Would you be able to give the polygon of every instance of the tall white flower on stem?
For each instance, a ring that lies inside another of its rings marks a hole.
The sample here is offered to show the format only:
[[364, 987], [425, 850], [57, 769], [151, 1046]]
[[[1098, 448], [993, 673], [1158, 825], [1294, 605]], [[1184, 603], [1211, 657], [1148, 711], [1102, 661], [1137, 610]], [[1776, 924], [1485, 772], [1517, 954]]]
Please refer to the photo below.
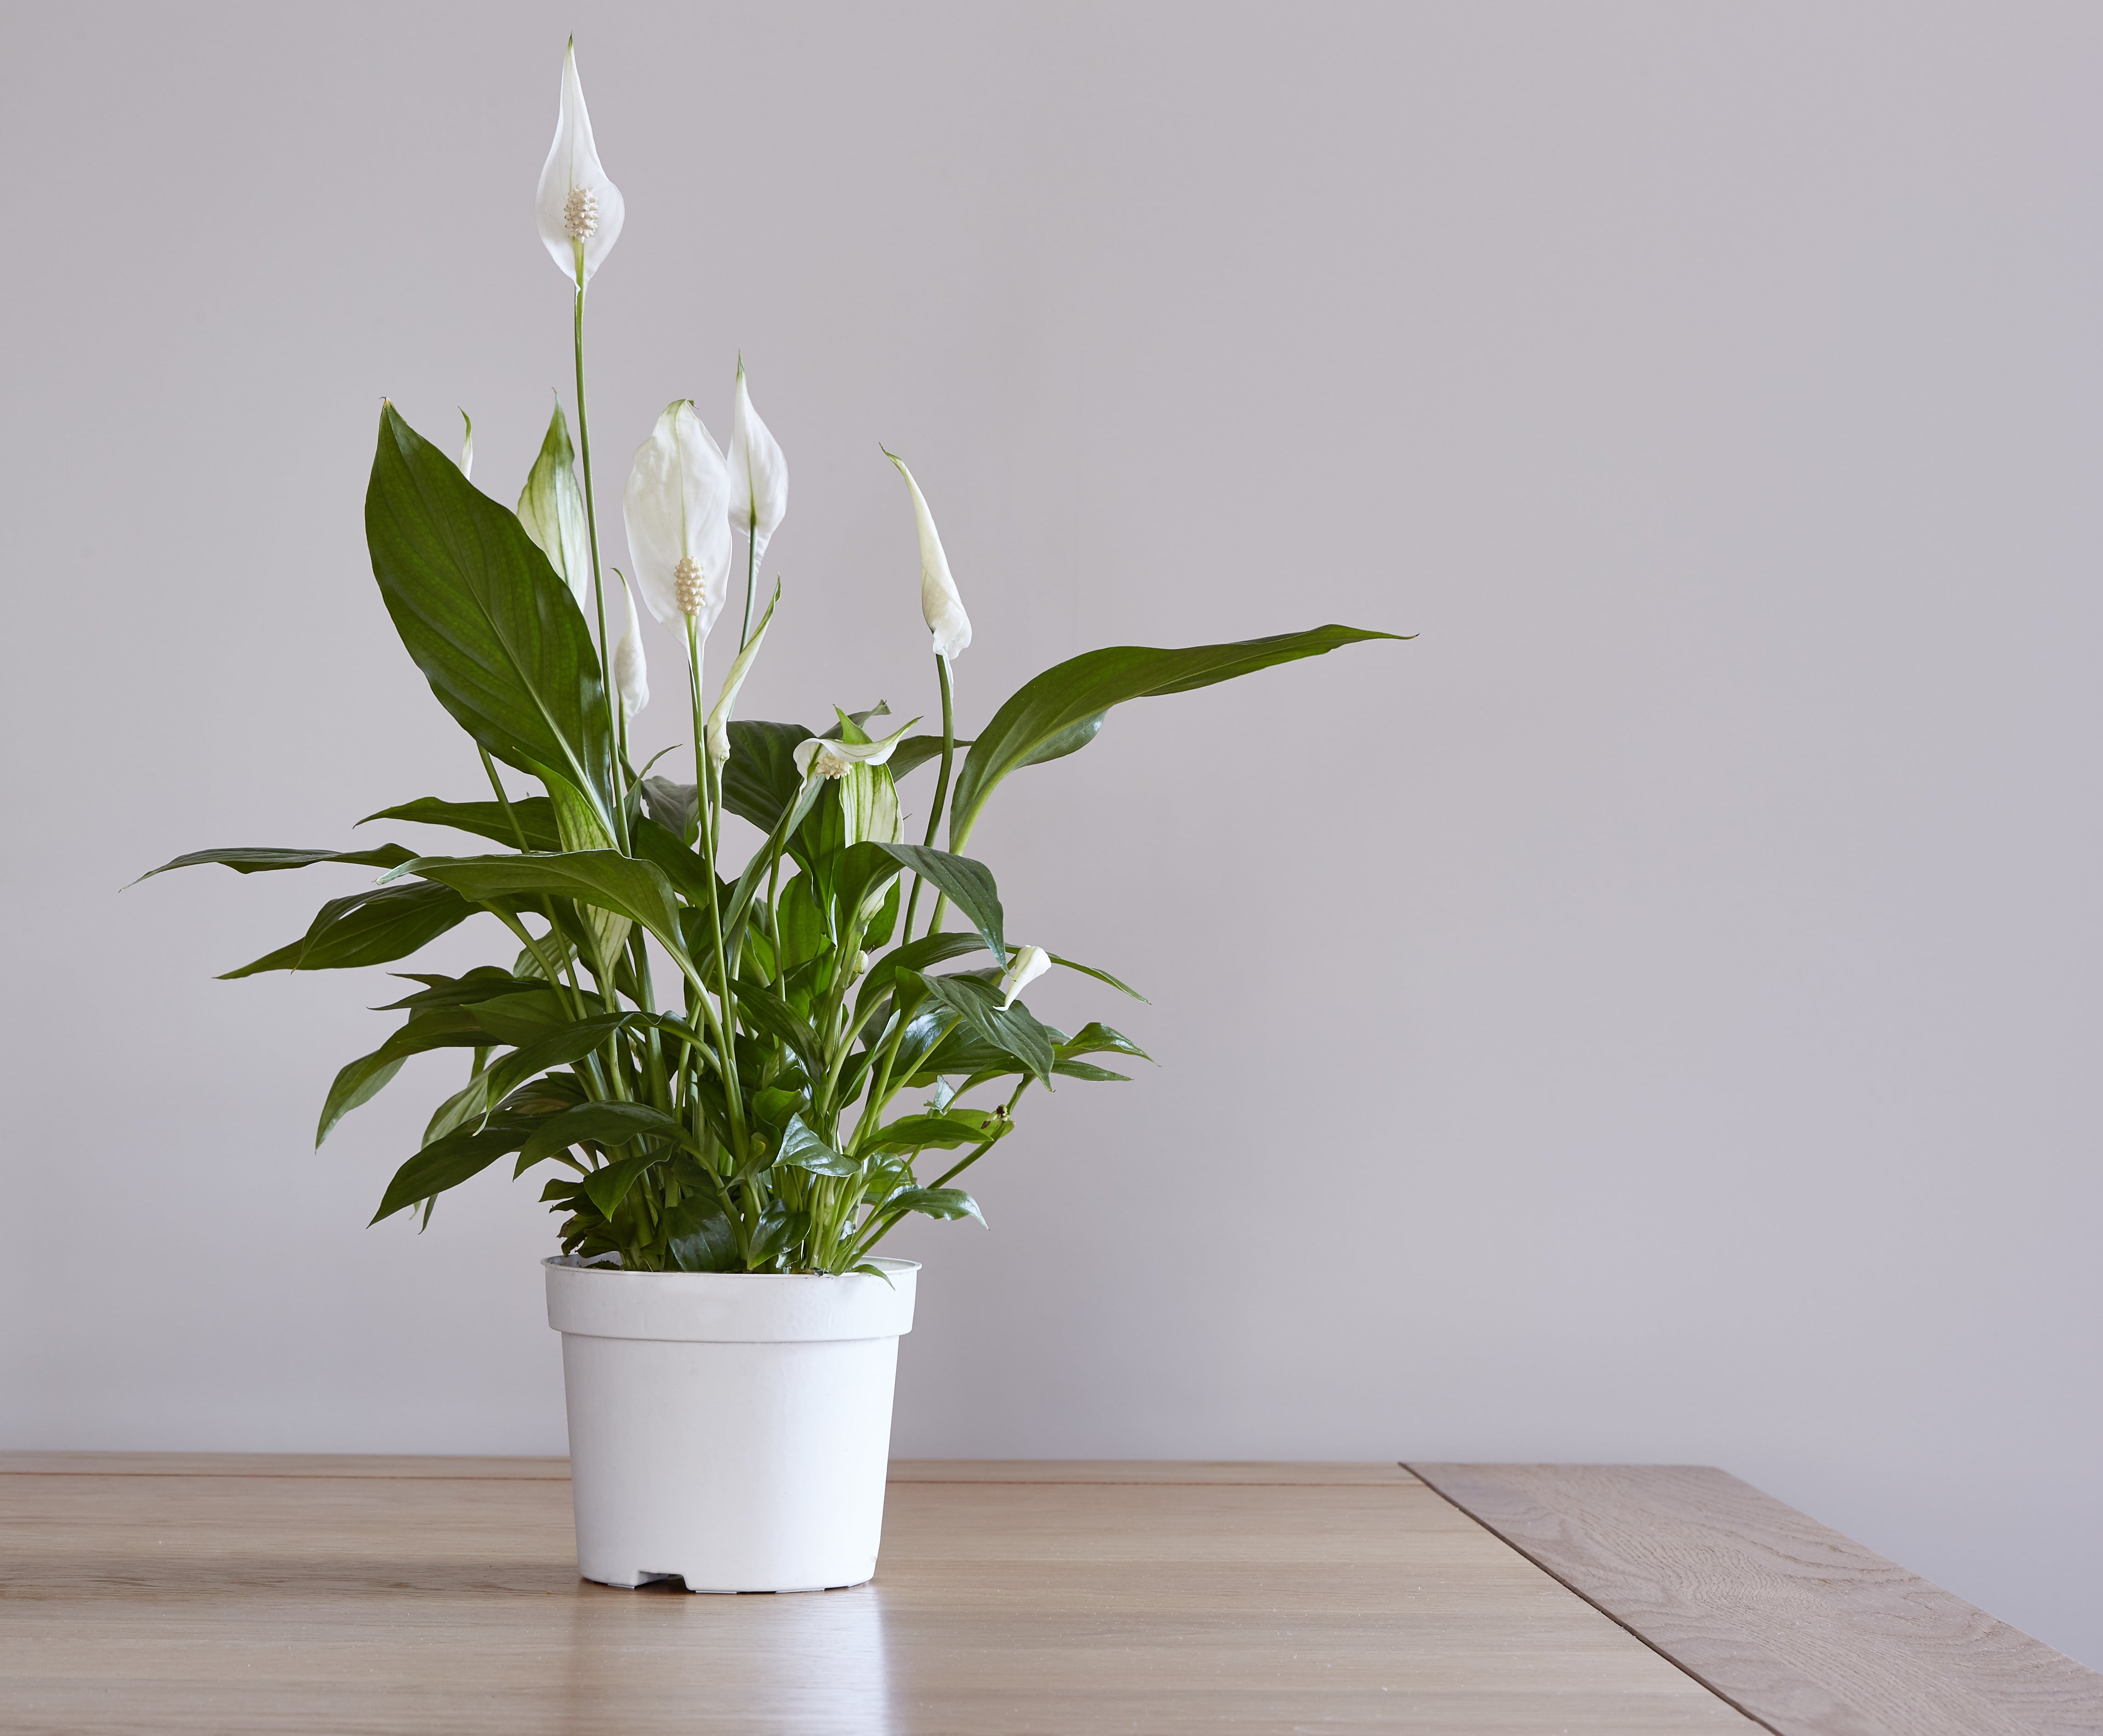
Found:
[[749, 537], [745, 635], [750, 637], [752, 599], [765, 549], [785, 514], [788, 495], [788, 470], [782, 450], [753, 406], [740, 358], [737, 369], [731, 434], [727, 461], [731, 475], [730, 522], [732, 531]]
[[904, 478], [910, 492], [919, 536], [922, 563], [922, 599], [923, 617], [934, 638], [934, 650], [946, 662], [954, 661], [971, 643], [971, 629], [950, 571], [940, 536], [924, 496], [904, 460], [884, 450]]
[[625, 608], [625, 625], [613, 655], [613, 673], [624, 717], [630, 719], [649, 703], [646, 660], [633, 589], [616, 568], [616, 576], [622, 579], [622, 590]]
[[798, 743], [791, 755], [803, 777], [838, 778], [857, 765], [878, 766], [887, 762], [907, 733], [920, 719], [915, 717], [890, 736], [858, 745], [834, 739], [812, 737]]
[[688, 624], [696, 643], [710, 631], [726, 601], [731, 543], [727, 508], [731, 481], [725, 459], [689, 399], [668, 405], [651, 435], [638, 449], [625, 493], [624, 515], [635, 579], [655, 619]]
[[565, 55], [557, 131], [540, 180], [536, 198], [536, 220], [540, 233], [558, 269], [581, 291], [617, 239], [625, 212], [622, 197], [600, 165], [576, 64], [573, 38]]

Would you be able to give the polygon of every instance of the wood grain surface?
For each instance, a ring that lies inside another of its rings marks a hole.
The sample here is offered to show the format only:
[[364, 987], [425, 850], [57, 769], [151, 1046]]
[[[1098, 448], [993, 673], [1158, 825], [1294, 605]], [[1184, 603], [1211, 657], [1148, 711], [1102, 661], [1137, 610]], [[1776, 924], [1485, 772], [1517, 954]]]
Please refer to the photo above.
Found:
[[1316, 1466], [1293, 1481], [1287, 1467], [1191, 1467], [1185, 1481], [1157, 1464], [1136, 1482], [1129, 1467], [1038, 1466], [1039, 1480], [926, 1480], [924, 1467], [891, 1486], [882, 1562], [872, 1585], [832, 1593], [729, 1597], [598, 1587], [576, 1578], [567, 1481], [540, 1465], [442, 1475], [423, 1460], [310, 1471], [279, 1458], [252, 1476], [216, 1459], [185, 1475], [178, 1460], [52, 1462], [0, 1469], [0, 1727], [13, 1736], [87, 1733], [308, 1733], [795, 1732], [797, 1736], [1005, 1736], [1005, 1733], [1295, 1731], [1343, 1728], [1465, 1734], [1751, 1732], [1741, 1715], [1419, 1483]]
[[2096, 1736], [2103, 1730], [2103, 1676], [1721, 1471], [1705, 1467], [1412, 1463], [1423, 1480], [1780, 1736]]
[[892, 1482], [1136, 1484], [1307, 1486], [1414, 1485], [1420, 1480], [1398, 1463], [1330, 1462], [1198, 1462], [1190, 1461], [893, 1460], [889, 1477]]

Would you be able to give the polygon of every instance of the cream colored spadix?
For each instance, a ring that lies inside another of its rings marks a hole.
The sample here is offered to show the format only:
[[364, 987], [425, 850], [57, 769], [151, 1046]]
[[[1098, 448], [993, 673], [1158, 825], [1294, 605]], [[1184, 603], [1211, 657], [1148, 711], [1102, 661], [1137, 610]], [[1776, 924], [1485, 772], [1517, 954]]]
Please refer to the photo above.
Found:
[[651, 434], [637, 450], [624, 499], [624, 516], [635, 580], [654, 618], [683, 625], [691, 618], [697, 638], [705, 638], [713, 626], [727, 599], [731, 541], [727, 510], [731, 479], [724, 458], [689, 399], [668, 405]]
[[1011, 1007], [1023, 989], [1050, 968], [1052, 961], [1047, 951], [1034, 945], [1015, 949], [998, 982], [1003, 1009]]
[[732, 425], [727, 461], [731, 479], [729, 514], [731, 530], [750, 537], [752, 564], [755, 572], [766, 546], [785, 514], [788, 494], [788, 470], [781, 448], [754, 407], [740, 359], [737, 368]]
[[622, 198], [600, 165], [576, 64], [573, 38], [565, 56], [557, 129], [536, 195], [538, 230], [560, 271], [580, 288], [588, 282], [618, 238], [625, 213]]
[[646, 658], [632, 587], [616, 568], [616, 576], [621, 578], [626, 623], [612, 656], [615, 681], [625, 717], [631, 719], [649, 703]]
[[971, 626], [954, 581], [939, 534], [922, 491], [903, 460], [885, 450], [885, 454], [896, 466], [910, 491], [919, 537], [922, 563], [922, 598], [923, 617], [934, 638], [934, 649], [944, 660], [952, 661], [971, 643]]
[[589, 544], [584, 499], [574, 469], [573, 452], [562, 410], [558, 402], [515, 511], [522, 527], [568, 585], [581, 612], [589, 620], [594, 612]]
[[887, 762], [901, 740], [919, 719], [915, 718], [888, 737], [865, 744], [851, 744], [836, 740], [813, 737], [799, 743], [793, 753], [798, 772], [805, 777], [839, 777], [855, 764], [880, 765]]
[[780, 599], [780, 586], [777, 583], [775, 593], [749, 640], [738, 655], [727, 676], [718, 703], [706, 722], [706, 739], [709, 754], [718, 768], [727, 762], [731, 750], [727, 729], [740, 689], [757, 656]]

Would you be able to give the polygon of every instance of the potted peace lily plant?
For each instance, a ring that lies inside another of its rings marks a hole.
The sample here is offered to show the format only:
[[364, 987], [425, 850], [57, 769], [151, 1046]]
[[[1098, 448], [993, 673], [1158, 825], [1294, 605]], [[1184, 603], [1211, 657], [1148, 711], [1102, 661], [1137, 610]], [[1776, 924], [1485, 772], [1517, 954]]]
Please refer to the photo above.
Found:
[[[762, 562], [786, 509], [788, 469], [738, 367], [727, 455], [688, 400], [673, 403], [636, 452], [622, 501], [629, 568], [602, 561], [584, 381], [585, 288], [621, 231], [624, 203], [597, 157], [572, 52], [565, 58], [557, 134], [538, 188], [539, 231], [572, 291], [578, 443], [558, 406], [514, 510], [472, 486], [472, 434], [457, 462], [385, 406], [366, 503], [371, 566], [393, 623], [438, 701], [477, 744], [487, 799], [419, 799], [367, 817], [465, 834], [475, 845], [442, 854], [391, 841], [349, 849], [230, 848], [197, 852], [153, 870], [216, 862], [247, 875], [328, 862], [380, 869], [378, 884], [326, 903], [302, 937], [226, 975], [391, 964], [473, 919], [506, 937], [498, 959], [457, 975], [409, 972], [393, 1033], [338, 1072], [322, 1104], [316, 1143], [423, 1051], [465, 1049], [469, 1071], [385, 1187], [373, 1221], [431, 1212], [438, 1197], [507, 1159], [560, 1217], [559, 1254], [545, 1262], [550, 1324], [562, 1333], [580, 1564], [586, 1578], [618, 1586], [678, 1575], [692, 1590], [773, 1591], [853, 1585], [871, 1576], [878, 1545], [897, 1338], [911, 1326], [918, 1266], [876, 1251], [905, 1217], [979, 1217], [963, 1176], [1008, 1137], [1030, 1086], [1124, 1079], [1103, 1063], [1143, 1052], [1104, 1022], [1069, 1033], [1037, 1019], [1020, 995], [1047, 968], [1073, 969], [1131, 994], [1113, 975], [1011, 938], [993, 873], [966, 850], [985, 803], [1011, 773], [1085, 748], [1118, 703], [1196, 688], [1384, 634], [1339, 625], [1181, 650], [1116, 646], [1069, 659], [1023, 684], [967, 739], [958, 734], [952, 674], [971, 630], [925, 496], [897, 458], [918, 530], [922, 612], [931, 634], [940, 730], [842, 711], [818, 728], [736, 717], [738, 695], [784, 605]], [[649, 697], [636, 596], [680, 639], [692, 728], [691, 780], [634, 764], [628, 725]], [[709, 704], [702, 671], [737, 565], [733, 535], [744, 538], [744, 604], [728, 669]], [[933, 784], [918, 839], [907, 836], [905, 780], [924, 767]], [[739, 862], [726, 833], [733, 816], [761, 839]]]

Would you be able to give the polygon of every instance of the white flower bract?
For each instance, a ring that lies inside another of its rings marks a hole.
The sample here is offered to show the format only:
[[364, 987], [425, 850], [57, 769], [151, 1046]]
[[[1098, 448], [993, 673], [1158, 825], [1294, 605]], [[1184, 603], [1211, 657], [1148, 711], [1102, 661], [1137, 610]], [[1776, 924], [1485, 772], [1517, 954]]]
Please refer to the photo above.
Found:
[[622, 592], [625, 612], [625, 625], [612, 655], [614, 678], [625, 717], [632, 719], [649, 701], [646, 658], [642, 640], [639, 621], [632, 589], [623, 576]]
[[740, 360], [737, 371], [731, 433], [727, 461], [731, 479], [729, 518], [732, 530], [751, 537], [751, 564], [755, 574], [767, 545], [785, 515], [789, 482], [785, 454], [753, 405]]
[[706, 721], [707, 752], [718, 768], [728, 761], [731, 750], [727, 730], [740, 690], [758, 654], [780, 596], [778, 584], [774, 595], [752, 635], [734, 661], [724, 683], [718, 704]]
[[661, 622], [691, 618], [698, 637], [706, 637], [727, 599], [731, 541], [727, 514], [729, 475], [724, 457], [689, 399], [668, 405], [649, 438], [638, 448], [624, 497], [624, 518], [634, 579], [652, 616]]
[[884, 763], [918, 719], [912, 719], [891, 735], [866, 744], [851, 744], [834, 739], [813, 737], [798, 744], [793, 758], [803, 777], [838, 777], [856, 764], [874, 766]]
[[557, 128], [536, 194], [536, 221], [540, 234], [558, 268], [580, 288], [589, 281], [618, 238], [625, 214], [623, 198], [600, 164], [577, 70], [572, 42], [565, 56]]
[[1013, 950], [998, 984], [1003, 1011], [1011, 1006], [1024, 988], [1050, 968], [1052, 961], [1048, 952], [1040, 947], [1028, 946]]
[[910, 491], [919, 537], [922, 565], [922, 601], [923, 617], [934, 638], [934, 649], [944, 660], [952, 661], [971, 644], [971, 627], [951, 573], [937, 530], [923, 495], [905, 461], [886, 451], [886, 454], [897, 467]]
[[558, 576], [567, 581], [580, 609], [589, 622], [594, 614], [589, 541], [584, 498], [575, 473], [572, 449], [563, 413], [558, 402], [516, 509], [516, 514], [530, 539], [540, 549]]

